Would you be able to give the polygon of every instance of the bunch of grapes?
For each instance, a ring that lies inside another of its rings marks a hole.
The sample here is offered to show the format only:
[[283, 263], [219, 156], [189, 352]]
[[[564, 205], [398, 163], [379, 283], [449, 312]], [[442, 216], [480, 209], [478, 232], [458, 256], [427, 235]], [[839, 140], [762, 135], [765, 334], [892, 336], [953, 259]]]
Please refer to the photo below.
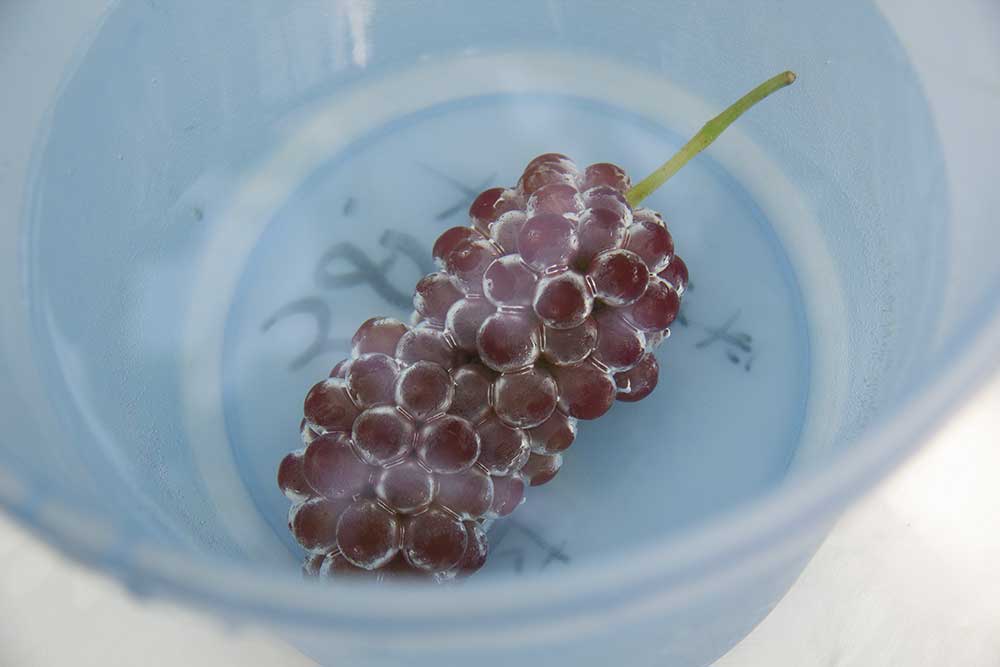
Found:
[[494, 188], [481, 193], [470, 207], [471, 226], [449, 228], [436, 242], [432, 252], [441, 270], [421, 278], [415, 289], [413, 325], [382, 317], [366, 321], [354, 335], [352, 355], [307, 393], [301, 434], [306, 447], [285, 457], [279, 469], [279, 485], [292, 502], [289, 529], [309, 554], [303, 570], [323, 577], [362, 572], [374, 577], [422, 576], [445, 580], [477, 571], [488, 557], [484, 521], [507, 515], [522, 502], [526, 485], [542, 485], [555, 477], [576, 434], [577, 420], [597, 419], [616, 401], [639, 401], [655, 389], [659, 369], [652, 350], [668, 336], [689, 276], [659, 213], [629, 206], [625, 196], [631, 185], [625, 170], [611, 164], [592, 164], [582, 172], [564, 155], [544, 154], [529, 162], [516, 188]]

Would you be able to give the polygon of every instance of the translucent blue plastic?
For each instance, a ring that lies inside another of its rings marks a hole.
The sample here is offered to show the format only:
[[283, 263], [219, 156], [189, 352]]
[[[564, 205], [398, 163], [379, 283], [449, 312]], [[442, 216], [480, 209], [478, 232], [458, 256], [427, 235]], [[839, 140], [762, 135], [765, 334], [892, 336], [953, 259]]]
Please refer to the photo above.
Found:
[[[781, 598], [838, 512], [916, 446], [929, 428], [993, 366], [1000, 273], [992, 257], [1000, 234], [985, 216], [955, 216], [955, 188], [970, 196], [938, 136], [958, 115], [931, 110], [921, 79], [884, 17], [868, 3], [594, 2], [170, 2], [46, 2], [7, 11], [0, 32], [24, 47], [0, 53], [0, 78], [16, 92], [5, 106], [0, 137], [12, 149], [0, 210], [0, 503], [52, 542], [144, 592], [181, 598], [224, 615], [270, 625], [326, 664], [511, 664], [559, 655], [564, 664], [707, 665], [739, 640]], [[302, 582], [274, 472], [283, 453], [296, 448], [304, 391], [346, 354], [353, 329], [372, 315], [408, 316], [411, 286], [431, 267], [430, 248], [437, 233], [463, 221], [470, 200], [481, 188], [514, 183], [527, 160], [541, 152], [561, 151], [581, 162], [616, 161], [639, 179], [677, 149], [702, 123], [759, 81], [788, 67], [800, 75], [796, 85], [762, 103], [646, 202], [664, 213], [693, 278], [682, 319], [661, 349], [662, 383], [651, 398], [584, 425], [557, 479], [490, 531], [494, 549], [487, 569], [458, 589], [347, 586], [336, 594]], [[46, 11], [66, 15], [57, 27], [45, 21]]]

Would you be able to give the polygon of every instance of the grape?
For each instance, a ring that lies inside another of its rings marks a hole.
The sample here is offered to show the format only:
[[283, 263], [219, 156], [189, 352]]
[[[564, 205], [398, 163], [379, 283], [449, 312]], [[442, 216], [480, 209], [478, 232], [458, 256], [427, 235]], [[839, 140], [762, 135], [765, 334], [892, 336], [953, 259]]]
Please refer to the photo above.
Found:
[[417, 420], [423, 420], [448, 410], [454, 395], [454, 387], [450, 374], [439, 364], [420, 360], [404, 370], [399, 376], [395, 391], [396, 404]]
[[315, 493], [304, 476], [303, 463], [303, 454], [304, 450], [300, 449], [286, 455], [279, 465], [277, 476], [278, 485], [284, 495], [294, 502], [300, 502], [305, 500]]
[[625, 310], [624, 314], [632, 324], [643, 331], [653, 332], [665, 330], [674, 320], [680, 308], [680, 298], [676, 291], [666, 282], [656, 277], [651, 277], [646, 290], [641, 298]]
[[553, 267], [566, 266], [572, 262], [579, 248], [579, 239], [573, 222], [562, 216], [553, 214], [541, 214], [528, 219], [520, 231], [517, 242], [519, 252], [523, 260], [530, 266], [539, 271], [544, 271]]
[[476, 352], [476, 336], [480, 327], [487, 317], [495, 312], [495, 307], [485, 298], [468, 298], [459, 301], [451, 307], [446, 318], [445, 331], [457, 347], [463, 351]]
[[655, 332], [646, 333], [647, 349], [652, 350], [659, 346], [660, 344], [670, 336], [671, 332], [669, 328]]
[[539, 425], [549, 418], [556, 406], [557, 400], [557, 386], [551, 375], [545, 371], [534, 367], [520, 372], [501, 375], [494, 384], [494, 408], [498, 417], [507, 424], [516, 428], [527, 428]]
[[596, 323], [592, 317], [588, 317], [583, 323], [576, 327], [569, 329], [560, 329], [544, 328], [542, 339], [542, 355], [551, 363], [558, 365], [572, 365], [584, 360], [596, 347], [598, 335], [598, 331]]
[[640, 222], [636, 222], [628, 227], [626, 240], [624, 247], [640, 256], [648, 268], [650, 273], [656, 273], [663, 270], [668, 264], [673, 253], [673, 240], [664, 225], [645, 220]]
[[631, 326], [619, 317], [618, 313], [610, 309], [594, 315], [598, 326], [598, 342], [591, 358], [612, 371], [622, 371], [633, 367], [640, 359], [646, 350], [646, 340], [644, 334]]
[[407, 520], [404, 533], [403, 553], [410, 564], [425, 571], [440, 572], [454, 568], [462, 558], [466, 550], [468, 537], [465, 527], [462, 522], [441, 509], [433, 507]]
[[471, 206], [469, 212], [470, 218], [477, 229], [485, 234], [489, 233], [490, 224], [503, 214], [509, 211], [523, 209], [524, 202], [522, 197], [516, 190], [510, 190], [500, 187], [489, 189], [479, 194]]
[[317, 575], [324, 579], [338, 579], [345, 576], [356, 576], [366, 572], [352, 564], [343, 554], [338, 551], [334, 551], [326, 555], [322, 560]]
[[303, 466], [303, 473], [310, 486], [317, 493], [330, 498], [349, 497], [358, 493], [368, 486], [371, 476], [371, 470], [367, 464], [359, 459], [351, 444], [349, 437], [343, 433], [328, 433], [314, 440], [305, 451]]
[[398, 361], [404, 364], [411, 364], [421, 361], [432, 362], [438, 364], [446, 369], [450, 369], [458, 360], [455, 350], [442, 331], [428, 326], [419, 326], [408, 331], [399, 341], [395, 356]]
[[653, 353], [647, 353], [633, 368], [627, 371], [615, 374], [614, 378], [618, 389], [617, 400], [625, 402], [633, 402], [641, 400], [650, 394], [657, 387], [659, 372], [659, 365]]
[[588, 189], [581, 194], [585, 208], [602, 208], [610, 210], [620, 216], [626, 226], [631, 225], [633, 218], [631, 209], [622, 193], [608, 186], [597, 186]]
[[345, 379], [346, 377], [353, 359], [344, 359], [336, 364], [330, 372], [328, 377], [335, 378], [333, 377]]
[[526, 486], [524, 478], [518, 473], [507, 477], [499, 477], [494, 479], [494, 501], [490, 511], [491, 516], [500, 517], [509, 515], [523, 502]]
[[518, 255], [505, 255], [492, 262], [484, 274], [483, 281], [483, 292], [489, 301], [499, 307], [519, 307], [528, 306], [531, 302], [537, 280], [535, 273], [524, 263]]
[[596, 255], [606, 250], [612, 250], [621, 247], [625, 240], [627, 226], [621, 215], [614, 211], [602, 208], [587, 208], [581, 216], [578, 227], [579, 249], [576, 263], [579, 267], [588, 268]]
[[598, 186], [606, 186], [624, 194], [630, 189], [631, 185], [630, 179], [626, 172], [620, 167], [614, 164], [608, 163], [596, 163], [587, 167], [585, 171], [583, 183], [583, 189], [589, 189]]
[[537, 453], [550, 455], [564, 451], [572, 445], [576, 435], [577, 420], [564, 414], [556, 409], [544, 423], [527, 431], [532, 450]]
[[349, 562], [360, 568], [373, 570], [389, 562], [399, 550], [400, 534], [400, 527], [395, 515], [382, 508], [376, 501], [369, 499], [360, 499], [351, 504], [342, 514], [337, 524], [336, 541], [340, 551]]
[[661, 214], [654, 210], [647, 208], [638, 208], [633, 210], [633, 222], [649, 222], [661, 225], [664, 224]]
[[488, 555], [488, 541], [486, 533], [479, 524], [473, 521], [465, 521], [465, 527], [468, 537], [468, 543], [464, 554], [457, 566], [460, 576], [468, 576], [479, 570], [485, 565]]
[[526, 461], [530, 452], [527, 436], [523, 430], [506, 425], [494, 415], [477, 426], [481, 447], [478, 463], [484, 467], [491, 475], [498, 476], [508, 475], [520, 469]]
[[665, 269], [664, 269], [657, 275], [674, 287], [678, 294], [682, 296], [688, 284], [688, 269], [684, 261], [679, 256], [674, 255]]
[[313, 553], [327, 553], [336, 547], [336, 532], [338, 520], [351, 501], [342, 500], [330, 500], [323, 498], [314, 498], [293, 509], [294, 513], [290, 521], [292, 534], [301, 546], [307, 551]]
[[302, 565], [302, 573], [304, 577], [309, 578], [315, 577], [319, 575], [323, 563], [326, 557], [326, 554], [307, 554]]
[[596, 298], [614, 306], [623, 306], [633, 303], [642, 295], [648, 282], [649, 273], [645, 264], [637, 254], [623, 249], [602, 252], [595, 257], [588, 273], [588, 278], [591, 282]]
[[435, 242], [432, 251], [432, 255], [436, 262], [440, 267], [444, 268], [446, 264], [446, 259], [451, 252], [463, 241], [481, 238], [480, 232], [473, 227], [465, 226], [457, 226], [449, 229], [442, 233]]
[[415, 432], [415, 428], [412, 421], [394, 406], [379, 406], [364, 410], [354, 422], [353, 437], [356, 448], [364, 460], [373, 464], [385, 465], [402, 458], [411, 450]]
[[571, 219], [575, 220], [582, 208], [582, 201], [575, 186], [564, 183], [551, 183], [540, 188], [533, 192], [528, 200], [527, 207], [527, 216], [531, 217], [545, 213], [565, 216]]
[[598, 418], [609, 410], [615, 399], [616, 388], [613, 379], [605, 372], [591, 363], [585, 362], [574, 366], [556, 367], [553, 371], [559, 390], [559, 404], [561, 409], [571, 416], [580, 419], [589, 420]]
[[459, 473], [438, 475], [438, 493], [436, 502], [463, 518], [472, 519], [479, 518], [489, 511], [493, 501], [494, 493], [493, 479], [478, 467], [478, 465]]
[[576, 187], [579, 179], [579, 173], [574, 163], [565, 156], [560, 154], [551, 153], [538, 156], [527, 165], [519, 182], [519, 187], [527, 196], [546, 185], [554, 183], [564, 183]]
[[556, 475], [562, 466], [563, 458], [561, 454], [547, 455], [532, 453], [524, 467], [522, 469], [521, 473], [529, 482], [530, 486], [540, 486], [552, 480]]
[[405, 324], [395, 319], [378, 317], [369, 319], [361, 325], [352, 338], [352, 355], [357, 356], [367, 353], [380, 353], [392, 356], [396, 351], [397, 345], [401, 337], [407, 332], [408, 328]]
[[456, 473], [469, 468], [475, 463], [480, 453], [480, 441], [476, 430], [468, 421], [453, 415], [443, 415], [424, 424], [418, 433], [416, 449], [421, 461], [435, 473]]
[[387, 564], [383, 566], [377, 571], [381, 581], [386, 582], [412, 582], [430, 578], [430, 573], [420, 569], [416, 568], [409, 563], [401, 551]]
[[517, 238], [527, 219], [525, 212], [521, 211], [510, 211], [500, 216], [490, 227], [490, 236], [496, 244], [507, 254], [512, 254], [517, 252]]
[[481, 238], [468, 240], [458, 244], [446, 259], [446, 270], [455, 279], [462, 290], [469, 294], [480, 294], [482, 290], [482, 280], [485, 270], [499, 254], [498, 250], [490, 241]]
[[495, 377], [494, 373], [485, 367], [477, 363], [472, 363], [460, 367], [452, 373], [455, 389], [455, 394], [451, 404], [450, 413], [463, 418], [474, 424], [481, 422], [490, 412], [490, 393]]
[[393, 393], [399, 366], [392, 357], [381, 353], [366, 353], [352, 361], [346, 380], [347, 387], [358, 405], [366, 407], [393, 402]]
[[329, 378], [314, 385], [309, 391], [304, 402], [304, 415], [311, 428], [320, 433], [328, 431], [349, 431], [358, 411], [349, 394], [344, 380], [337, 378]]
[[434, 477], [415, 461], [409, 460], [383, 469], [377, 474], [374, 487], [376, 495], [385, 505], [399, 513], [407, 514], [419, 511], [430, 505], [434, 498], [436, 487]]
[[565, 329], [577, 327], [590, 315], [593, 307], [593, 297], [586, 281], [580, 274], [572, 270], [568, 270], [561, 273], [543, 278], [538, 284], [533, 301], [534, 311], [546, 326], [558, 329]]
[[497, 312], [486, 319], [477, 334], [477, 346], [480, 358], [484, 364], [499, 372], [511, 371], [530, 366], [536, 361], [540, 352], [538, 330], [538, 326], [532, 317], [513, 313]]
[[417, 284], [413, 298], [414, 309], [425, 319], [438, 324], [443, 323], [450, 307], [464, 295], [455, 285], [448, 274], [437, 272], [425, 275]]

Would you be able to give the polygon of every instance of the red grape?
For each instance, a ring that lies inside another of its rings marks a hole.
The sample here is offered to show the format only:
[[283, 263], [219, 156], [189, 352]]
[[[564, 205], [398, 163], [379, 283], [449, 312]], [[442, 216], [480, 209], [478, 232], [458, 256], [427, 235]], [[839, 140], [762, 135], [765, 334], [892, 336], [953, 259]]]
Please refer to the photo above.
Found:
[[630, 179], [627, 173], [619, 166], [611, 163], [596, 163], [587, 167], [585, 171], [583, 183], [583, 188], [587, 189], [599, 186], [606, 186], [624, 194], [630, 189], [631, 185]]
[[641, 298], [625, 310], [624, 314], [632, 324], [643, 331], [652, 332], [661, 331], [669, 326], [675, 320], [680, 308], [680, 298], [676, 291], [666, 282], [656, 277], [651, 277], [646, 290]]
[[623, 306], [632, 303], [642, 295], [647, 285], [649, 273], [645, 264], [637, 254], [623, 249], [604, 251], [597, 255], [592, 262], [588, 275], [597, 298], [613, 306]]
[[464, 292], [472, 294], [482, 294], [482, 280], [485, 270], [499, 254], [497, 248], [488, 240], [480, 238], [464, 241], [456, 246], [446, 259], [446, 270], [453, 277]]
[[597, 325], [592, 317], [588, 317], [583, 323], [576, 327], [569, 329], [560, 329], [544, 328], [542, 339], [542, 355], [551, 363], [558, 365], [572, 365], [584, 360], [596, 347], [598, 335]]
[[392, 356], [396, 351], [397, 345], [401, 337], [407, 332], [408, 328], [405, 324], [397, 320], [390, 318], [377, 317], [368, 320], [362, 324], [352, 338], [352, 355], [357, 356], [367, 353], [380, 353]]
[[537, 280], [537, 276], [521, 259], [518, 255], [505, 255], [493, 261], [484, 274], [483, 283], [483, 292], [489, 301], [499, 307], [520, 307], [530, 305]]
[[420, 569], [416, 568], [409, 563], [401, 551], [387, 564], [377, 570], [380, 581], [385, 582], [410, 582], [424, 580], [431, 578], [432, 574]]
[[400, 528], [396, 516], [379, 505], [376, 501], [369, 499], [361, 499], [356, 501], [343, 512], [337, 524], [336, 541], [341, 553], [355, 566], [369, 570], [374, 570], [389, 562], [399, 550]]
[[500, 216], [490, 227], [490, 236], [496, 244], [507, 254], [512, 254], [517, 252], [517, 238], [527, 219], [525, 212], [521, 211], [510, 211]]
[[522, 228], [517, 243], [519, 252], [523, 260], [530, 266], [539, 271], [544, 271], [553, 267], [566, 266], [571, 264], [579, 248], [579, 240], [574, 223], [563, 216], [552, 214], [541, 214], [528, 219]]
[[525, 169], [519, 182], [519, 187], [527, 196], [546, 185], [556, 183], [562, 183], [577, 186], [579, 179], [579, 173], [574, 163], [565, 156], [559, 154], [552, 153], [541, 155], [530, 162]]
[[461, 576], [468, 576], [479, 570], [485, 565], [488, 554], [488, 542], [486, 533], [479, 524], [473, 521], [466, 521], [465, 526], [468, 536], [468, 544], [465, 552], [457, 567]]
[[615, 374], [614, 378], [618, 389], [617, 400], [625, 402], [633, 402], [641, 400], [650, 394], [657, 387], [659, 372], [659, 364], [653, 354], [647, 353], [633, 368], [627, 371]]
[[448, 274], [440, 272], [425, 275], [416, 285], [413, 300], [414, 308], [425, 319], [438, 324], [443, 323], [450, 307], [464, 295], [455, 285]]
[[540, 188], [533, 192], [527, 202], [527, 217], [531, 217], [545, 213], [565, 216], [575, 220], [582, 208], [582, 201], [575, 186], [564, 183], [551, 183]]
[[662, 215], [654, 210], [641, 207], [633, 210], [633, 222], [650, 222], [662, 225], [664, 224]]
[[466, 550], [468, 537], [465, 527], [462, 522], [443, 510], [433, 507], [426, 511], [407, 519], [404, 531], [403, 553], [410, 564], [425, 571], [440, 572], [452, 569], [460, 562]]
[[353, 359], [344, 359], [337, 363], [329, 373], [329, 377], [346, 378], [348, 372]]
[[456, 351], [442, 331], [431, 327], [422, 325], [414, 328], [407, 332], [399, 341], [395, 356], [398, 361], [404, 364], [412, 364], [420, 361], [424, 361], [436, 363], [447, 369], [453, 367], [457, 361]]
[[345, 576], [355, 576], [367, 572], [359, 568], [354, 565], [337, 550], [326, 555], [323, 559], [317, 573], [322, 579], [339, 579]]
[[506, 516], [513, 512], [524, 500], [526, 485], [524, 478], [518, 473], [507, 477], [498, 477], [494, 479], [494, 502], [489, 514], [498, 517]]
[[501, 372], [516, 370], [530, 366], [537, 360], [540, 352], [539, 345], [538, 326], [532, 317], [513, 313], [497, 312], [486, 319], [477, 334], [477, 347], [481, 361], [492, 369]]
[[474, 298], [470, 297], [457, 302], [450, 309], [446, 318], [445, 331], [458, 349], [470, 352], [476, 352], [476, 336], [480, 327], [487, 317], [495, 312], [495, 307], [486, 298]]
[[469, 216], [475, 226], [484, 234], [488, 234], [490, 225], [505, 212], [523, 209], [524, 201], [521, 195], [515, 190], [510, 190], [500, 187], [489, 189], [479, 194], [470, 207]]
[[424, 424], [417, 435], [416, 449], [421, 461], [435, 473], [456, 473], [469, 468], [475, 463], [480, 453], [480, 441], [476, 430], [467, 420], [451, 415], [443, 415]]
[[455, 389], [455, 395], [452, 401], [450, 412], [455, 415], [463, 418], [474, 424], [481, 422], [490, 412], [490, 392], [494, 381], [495, 373], [478, 363], [472, 363], [460, 367], [452, 373]]
[[337, 378], [329, 378], [314, 385], [309, 391], [304, 402], [304, 414], [311, 428], [317, 432], [336, 431], [349, 431], [358, 413], [358, 408], [351, 399], [344, 380]]
[[526, 461], [530, 452], [528, 439], [524, 431], [507, 425], [494, 415], [490, 417], [476, 427], [480, 439], [481, 447], [478, 463], [484, 467], [491, 475], [498, 476], [508, 475], [520, 469]]
[[546, 454], [555, 454], [564, 451], [570, 447], [575, 439], [577, 422], [574, 418], [568, 416], [557, 409], [544, 423], [527, 431], [532, 450], [537, 453]]
[[501, 375], [494, 384], [494, 408], [498, 417], [508, 425], [518, 428], [527, 428], [539, 425], [549, 418], [556, 406], [557, 400], [557, 386], [551, 375], [545, 371], [534, 367], [519, 372]]
[[357, 404], [363, 407], [369, 407], [380, 404], [392, 403], [394, 388], [398, 371], [398, 365], [392, 357], [379, 353], [369, 353], [359, 356], [351, 365], [346, 380], [347, 388], [352, 394]]
[[438, 475], [438, 494], [436, 499], [437, 503], [464, 518], [479, 518], [489, 511], [493, 501], [494, 492], [493, 485], [493, 479], [477, 466], [473, 466], [467, 470], [454, 474]]
[[626, 239], [624, 247], [640, 256], [646, 265], [650, 273], [656, 273], [663, 270], [668, 264], [673, 253], [673, 241], [667, 229], [661, 224], [646, 220], [634, 223], [628, 227]]
[[623, 218], [618, 212], [603, 208], [590, 208], [585, 210], [581, 216], [578, 227], [579, 247], [577, 258], [577, 265], [585, 268], [589, 267], [595, 256], [606, 250], [618, 249], [624, 243], [627, 227]]
[[450, 374], [439, 364], [423, 361], [418, 361], [400, 373], [395, 391], [395, 399], [398, 406], [404, 410], [414, 419], [423, 420], [448, 410], [454, 395], [454, 387]]
[[613, 379], [605, 372], [588, 361], [574, 366], [557, 367], [552, 369], [559, 388], [559, 402], [561, 409], [571, 416], [580, 419], [589, 420], [598, 418], [609, 410], [615, 399], [616, 388]]
[[286, 455], [279, 465], [277, 477], [278, 485], [284, 495], [294, 502], [302, 502], [315, 493], [304, 476], [303, 463], [303, 456], [304, 450], [300, 449]]
[[586, 190], [581, 194], [585, 208], [605, 208], [617, 213], [624, 221], [627, 227], [633, 220], [632, 211], [625, 198], [624, 194], [611, 187], [605, 186], [596, 186]]
[[595, 319], [598, 326], [598, 342], [591, 358], [612, 371], [621, 371], [633, 367], [640, 359], [646, 350], [646, 340], [644, 334], [631, 326], [626, 322], [612, 308], [596, 314]]
[[303, 473], [309, 484], [315, 492], [330, 498], [350, 497], [358, 493], [368, 486], [372, 472], [369, 466], [358, 457], [347, 434], [341, 433], [328, 433], [314, 440], [306, 450], [303, 463]]
[[657, 275], [672, 285], [679, 295], [683, 295], [689, 280], [688, 269], [684, 261], [679, 256], [674, 255], [665, 269], [664, 269]]
[[366, 461], [373, 464], [385, 465], [402, 458], [412, 449], [415, 429], [412, 421], [394, 406], [379, 406], [363, 411], [354, 422], [353, 437], [357, 450]]
[[305, 502], [294, 510], [294, 514], [291, 519], [291, 530], [294, 537], [305, 550], [312, 553], [327, 553], [336, 547], [336, 530], [338, 520], [350, 502], [345, 500], [330, 500], [323, 498], [316, 498]]
[[440, 267], [444, 268], [448, 256], [458, 245], [464, 241], [477, 238], [482, 238], [480, 232], [473, 227], [465, 226], [456, 226], [447, 230], [440, 235], [433, 246], [432, 254], [436, 262]]
[[563, 458], [561, 454], [548, 455], [539, 454], [533, 452], [525, 465], [522, 469], [521, 473], [529, 482], [530, 486], [540, 486], [552, 480], [561, 468], [563, 462]]
[[387, 506], [397, 512], [407, 514], [419, 511], [430, 505], [434, 498], [436, 487], [434, 477], [415, 461], [409, 460], [381, 470], [376, 476], [374, 488], [377, 497]]
[[590, 314], [593, 307], [593, 298], [586, 280], [576, 271], [568, 270], [561, 273], [543, 278], [538, 284], [533, 301], [534, 311], [546, 326], [559, 329], [577, 328]]

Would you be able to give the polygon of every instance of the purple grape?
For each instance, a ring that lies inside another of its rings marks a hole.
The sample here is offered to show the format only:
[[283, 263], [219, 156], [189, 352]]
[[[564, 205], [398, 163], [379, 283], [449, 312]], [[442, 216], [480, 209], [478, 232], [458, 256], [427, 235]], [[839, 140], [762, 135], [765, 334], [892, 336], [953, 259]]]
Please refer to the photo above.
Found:
[[636, 327], [647, 332], [655, 332], [664, 330], [675, 320], [680, 308], [680, 298], [677, 292], [667, 283], [657, 277], [652, 277], [649, 281], [647, 288], [642, 297], [624, 311], [624, 316]]
[[471, 239], [458, 244], [446, 259], [446, 270], [456, 281], [461, 289], [468, 294], [481, 294], [483, 275], [488, 267], [499, 254], [498, 249], [489, 241], [485, 239]]
[[438, 475], [438, 494], [435, 502], [463, 518], [474, 519], [482, 517], [490, 510], [493, 501], [494, 491], [493, 479], [476, 465], [464, 471], [453, 474]]
[[498, 307], [525, 307], [531, 304], [532, 297], [534, 293], [537, 276], [521, 259], [519, 255], [506, 255], [497, 259], [487, 268], [483, 278], [483, 292], [488, 300]]
[[460, 367], [452, 373], [455, 389], [455, 395], [451, 405], [450, 412], [455, 415], [463, 418], [474, 424], [478, 424], [489, 415], [491, 410], [490, 395], [495, 376], [494, 372], [477, 363], [472, 363]]
[[649, 272], [641, 257], [628, 250], [620, 249], [602, 252], [595, 257], [589, 269], [588, 276], [596, 297], [611, 306], [623, 306], [631, 304], [642, 295], [648, 282]]
[[349, 562], [362, 569], [373, 570], [389, 562], [399, 550], [400, 536], [400, 526], [395, 515], [380, 506], [376, 501], [369, 499], [361, 499], [356, 501], [343, 511], [337, 524], [336, 535], [336, 543], [340, 551]]
[[425, 361], [435, 363], [447, 369], [452, 368], [458, 360], [457, 352], [442, 331], [428, 326], [421, 325], [412, 329], [400, 338], [395, 355], [397, 361], [404, 364], [411, 364], [421, 361]]
[[298, 542], [306, 551], [317, 554], [326, 553], [337, 547], [336, 533], [338, 521], [344, 511], [350, 504], [350, 500], [330, 500], [323, 498], [316, 498], [305, 502], [293, 509], [293, 514], [290, 522], [292, 534]]
[[283, 494], [290, 500], [294, 502], [301, 502], [309, 498], [315, 493], [304, 476], [303, 461], [304, 450], [300, 449], [289, 453], [284, 457], [279, 465], [277, 476], [278, 485]]
[[546, 455], [533, 452], [525, 465], [522, 469], [521, 473], [528, 481], [531, 486], [540, 486], [552, 480], [561, 468], [563, 461], [562, 454]]
[[394, 388], [398, 371], [398, 365], [392, 357], [379, 353], [368, 353], [360, 356], [352, 362], [346, 378], [346, 384], [357, 404], [363, 407], [370, 407], [375, 405], [392, 403]]
[[468, 542], [468, 535], [462, 522], [443, 510], [432, 507], [426, 511], [407, 520], [404, 532], [403, 552], [408, 562], [415, 567], [432, 572], [442, 572], [454, 568], [463, 558]]
[[480, 454], [480, 440], [477, 431], [468, 421], [453, 415], [443, 415], [424, 424], [418, 432], [416, 449], [421, 461], [432, 471], [447, 474], [460, 472], [472, 466]]
[[626, 370], [636, 365], [646, 351], [646, 339], [643, 333], [637, 330], [626, 322], [612, 309], [600, 311], [594, 316], [598, 326], [598, 342], [591, 358], [605, 367], [616, 372]]
[[527, 436], [523, 430], [506, 425], [494, 414], [476, 427], [480, 440], [481, 448], [478, 463], [486, 469], [492, 476], [502, 476], [509, 475], [519, 470], [527, 460], [530, 450]]
[[561, 273], [543, 278], [538, 284], [534, 297], [533, 306], [535, 313], [547, 327], [558, 329], [569, 329], [581, 325], [591, 313], [594, 301], [586, 280], [577, 271], [567, 270]]
[[504, 423], [516, 428], [529, 428], [539, 425], [549, 418], [557, 404], [557, 387], [555, 381], [549, 373], [537, 368], [530, 368], [519, 372], [501, 375], [494, 384], [494, 407], [496, 414]]
[[476, 337], [480, 328], [485, 320], [496, 311], [495, 306], [486, 299], [481, 297], [469, 297], [455, 303], [449, 311], [446, 319], [445, 332], [459, 349], [468, 352], [476, 352]]
[[413, 302], [415, 310], [425, 319], [436, 324], [442, 325], [450, 307], [464, 295], [455, 285], [448, 274], [439, 272], [426, 275], [418, 282], [414, 293]]
[[641, 400], [650, 394], [656, 388], [659, 377], [659, 364], [653, 354], [647, 353], [633, 368], [627, 371], [615, 374], [614, 378], [617, 388], [617, 400], [625, 402], [635, 402]]
[[550, 455], [559, 453], [569, 448], [575, 439], [577, 428], [577, 420], [556, 409], [544, 423], [527, 431], [531, 447], [533, 452]]
[[479, 524], [473, 521], [465, 521], [465, 526], [468, 536], [468, 542], [466, 550], [461, 560], [457, 566], [460, 576], [467, 576], [473, 574], [485, 565], [488, 554], [488, 541], [486, 533]]
[[607, 250], [613, 250], [621, 247], [625, 240], [627, 226], [623, 218], [617, 211], [601, 208], [587, 208], [581, 216], [578, 227], [579, 249], [577, 257], [577, 265], [585, 269], [589, 267], [595, 256]]
[[575, 186], [564, 183], [551, 183], [534, 191], [528, 199], [527, 208], [527, 217], [531, 217], [542, 214], [552, 214], [564, 216], [575, 220], [582, 208], [582, 201]]
[[624, 194], [631, 188], [631, 182], [627, 173], [620, 166], [610, 163], [598, 163], [587, 166], [584, 174], [583, 187], [585, 190], [599, 186], [606, 186]]
[[485, 320], [477, 335], [477, 346], [480, 359], [487, 366], [499, 372], [511, 371], [528, 367], [536, 361], [540, 353], [538, 325], [531, 316], [513, 313], [496, 312]]
[[640, 222], [636, 222], [629, 226], [624, 247], [640, 256], [648, 268], [649, 272], [654, 274], [666, 268], [673, 254], [673, 241], [667, 229], [661, 224], [644, 220]]
[[434, 477], [415, 461], [410, 460], [382, 469], [376, 476], [374, 488], [376, 495], [386, 506], [399, 513], [408, 514], [420, 511], [429, 506], [434, 499], [436, 488]]
[[329, 378], [314, 385], [309, 391], [304, 402], [304, 415], [311, 428], [320, 433], [328, 431], [350, 431], [355, 418], [359, 412], [358, 408], [351, 399], [344, 380], [337, 378]]
[[446, 259], [451, 252], [460, 244], [465, 241], [478, 238], [482, 238], [482, 234], [473, 227], [463, 226], [457, 226], [447, 230], [439, 236], [434, 245], [432, 251], [432, 255], [438, 265], [443, 268], [446, 266]]
[[494, 242], [498, 246], [507, 254], [512, 254], [517, 252], [517, 239], [527, 219], [527, 215], [522, 211], [509, 211], [500, 216], [490, 227], [490, 237]]
[[401, 337], [407, 332], [408, 328], [405, 324], [397, 320], [390, 318], [377, 317], [368, 320], [362, 324], [352, 338], [352, 353], [355, 357], [368, 353], [380, 353], [392, 356], [396, 351], [397, 345]]
[[447, 411], [454, 396], [454, 386], [450, 374], [441, 365], [431, 362], [419, 361], [405, 369], [400, 374], [395, 389], [395, 403], [415, 420], [423, 420]]
[[588, 317], [581, 325], [568, 329], [554, 329], [546, 327], [543, 332], [542, 353], [546, 360], [555, 365], [572, 365], [580, 362], [587, 358], [597, 345], [598, 333], [597, 325], [593, 317]]
[[416, 430], [412, 421], [394, 406], [379, 406], [365, 410], [354, 422], [353, 437], [356, 448], [364, 460], [372, 464], [386, 465], [403, 458], [411, 451]]
[[559, 407], [569, 415], [578, 419], [590, 420], [598, 418], [607, 412], [614, 403], [616, 392], [615, 383], [609, 374], [587, 361], [573, 366], [557, 367], [553, 370], [559, 389]]
[[350, 497], [360, 492], [368, 486], [372, 473], [371, 468], [358, 457], [347, 434], [343, 433], [328, 433], [315, 439], [306, 449], [303, 460], [303, 474], [309, 485], [316, 493], [331, 498]]
[[672, 286], [677, 291], [678, 295], [682, 296], [687, 286], [688, 280], [688, 269], [684, 261], [679, 256], [674, 255], [665, 269], [664, 269], [657, 275]]
[[494, 479], [494, 501], [489, 514], [495, 517], [502, 517], [511, 514], [524, 500], [526, 485], [524, 478], [518, 473], [507, 477], [498, 477]]
[[524, 210], [524, 198], [516, 191], [499, 187], [486, 190], [477, 196], [470, 208], [469, 215], [475, 227], [484, 234], [488, 234], [491, 224], [507, 211]]
[[527, 264], [538, 271], [545, 271], [555, 267], [569, 266], [579, 250], [579, 240], [574, 223], [561, 215], [549, 214], [541, 214], [528, 219], [522, 228], [517, 243], [520, 255]]

